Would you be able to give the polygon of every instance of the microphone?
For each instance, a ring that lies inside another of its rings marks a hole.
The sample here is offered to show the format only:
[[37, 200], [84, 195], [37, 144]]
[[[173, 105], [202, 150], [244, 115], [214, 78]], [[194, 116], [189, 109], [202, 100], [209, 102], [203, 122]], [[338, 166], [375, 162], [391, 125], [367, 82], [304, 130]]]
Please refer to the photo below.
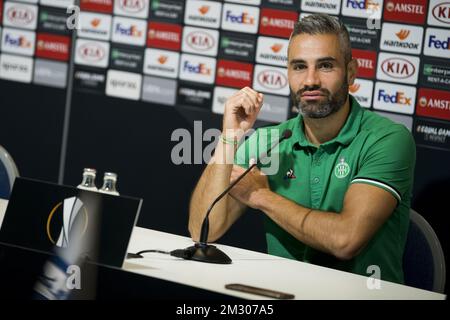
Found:
[[261, 154], [258, 160], [247, 168], [244, 172], [223, 191], [212, 203], [209, 207], [202, 224], [199, 242], [195, 243], [195, 245], [182, 250], [176, 250], [177, 254], [174, 255], [187, 260], [193, 260], [201, 262], [221, 264], [229, 264], [233, 262], [226, 254], [216, 247], [207, 243], [207, 239], [209, 231], [209, 216], [211, 211], [216, 204], [241, 180], [263, 159], [267, 157], [273, 148], [280, 144], [284, 140], [289, 139], [292, 135], [292, 130], [286, 129], [281, 136], [265, 153]]

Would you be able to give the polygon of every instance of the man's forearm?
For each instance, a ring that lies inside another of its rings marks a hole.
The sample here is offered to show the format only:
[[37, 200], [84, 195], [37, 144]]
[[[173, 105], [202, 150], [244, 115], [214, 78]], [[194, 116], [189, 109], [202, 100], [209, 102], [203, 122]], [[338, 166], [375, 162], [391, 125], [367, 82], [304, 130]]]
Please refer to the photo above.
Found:
[[276, 223], [300, 241], [314, 248], [334, 255], [339, 258], [344, 259], [350, 258], [347, 250], [348, 236], [351, 230], [346, 230], [344, 219], [341, 215], [333, 212], [327, 212], [310, 209], [299, 205], [269, 190], [264, 190], [258, 195], [257, 208], [266, 214]]
[[[215, 150], [214, 156], [202, 175], [195, 189], [191, 199], [189, 221], [189, 230], [193, 239], [198, 241], [200, 234], [201, 225], [204, 219], [207, 210], [211, 204], [223, 191], [229, 185], [235, 151], [235, 146], [219, 142]], [[219, 231], [226, 221], [227, 203], [227, 197], [223, 197], [215, 206], [210, 215], [210, 229], [209, 234], [211, 238], [216, 238], [215, 234]]]

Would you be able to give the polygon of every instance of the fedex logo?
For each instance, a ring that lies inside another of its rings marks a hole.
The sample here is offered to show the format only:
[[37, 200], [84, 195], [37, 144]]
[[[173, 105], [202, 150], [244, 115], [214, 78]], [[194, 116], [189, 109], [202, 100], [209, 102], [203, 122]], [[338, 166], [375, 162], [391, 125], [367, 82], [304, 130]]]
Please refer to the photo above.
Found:
[[402, 92], [398, 91], [391, 95], [386, 92], [386, 91], [382, 89], [383, 90], [379, 90], [378, 95], [378, 101], [382, 100], [387, 103], [391, 103], [404, 105], [408, 105], [408, 106], [412, 105], [411, 102], [411, 98], [406, 97], [404, 92]]
[[246, 6], [230, 4], [225, 4], [223, 8], [222, 15], [222, 29], [228, 30], [236, 32], [257, 33], [259, 23], [260, 9], [257, 7]]
[[209, 75], [211, 74], [211, 68], [209, 68], [203, 63], [194, 64], [189, 62], [190, 61], [185, 61], [183, 67], [183, 71], [196, 74]]
[[127, 44], [142, 46], [145, 44], [146, 36], [147, 24], [145, 20], [137, 19], [133, 19], [118, 17], [114, 17], [112, 31], [113, 29], [112, 40], [113, 42], [117, 42]]
[[375, 109], [388, 111], [409, 114], [413, 114], [415, 105], [416, 88], [411, 86], [401, 85], [395, 85], [391, 83], [377, 82], [375, 86], [374, 101], [373, 105]]
[[31, 56], [34, 54], [36, 34], [34, 32], [22, 30], [14, 29], [4, 28], [1, 40], [2, 47], [1, 48], [2, 51], [7, 52], [25, 55]]
[[188, 54], [182, 54], [180, 60], [179, 77], [181, 80], [201, 82], [201, 83], [214, 84], [216, 65], [216, 59], [207, 57]]
[[424, 50], [424, 55], [435, 56], [441, 58], [445, 58], [450, 59], [450, 38], [448, 29], [427, 28], [426, 32]]
[[348, 7], [350, 7], [354, 9], [375, 10], [377, 10], [379, 6], [377, 3], [370, 0], [360, 0], [362, 1], [354, 0], [347, 0], [346, 5]]
[[447, 38], [446, 41], [442, 41], [438, 39], [437, 38], [437, 37], [433, 35], [429, 37], [428, 47], [433, 47], [439, 49], [450, 49], [450, 37]]
[[128, 27], [118, 23], [115, 30], [116, 32], [122, 35], [125, 35], [135, 37], [141, 37], [142, 35], [142, 31], [138, 30], [138, 28], [134, 25], [132, 25]]
[[381, 19], [381, 13], [383, 4], [383, 0], [344, 0], [344, 4], [342, 8], [342, 14], [346, 16], [360, 17], [377, 19]]
[[252, 25], [253, 25], [255, 21], [254, 17], [250, 16], [248, 12], [244, 12], [239, 15], [233, 15], [233, 12], [229, 10], [226, 12], [226, 16], [225, 21], [229, 21], [233, 23]]
[[31, 42], [27, 40], [24, 36], [20, 36], [16, 37], [12, 36], [9, 34], [7, 34], [5, 38], [5, 44], [12, 46], [24, 48], [30, 48], [31, 46]]

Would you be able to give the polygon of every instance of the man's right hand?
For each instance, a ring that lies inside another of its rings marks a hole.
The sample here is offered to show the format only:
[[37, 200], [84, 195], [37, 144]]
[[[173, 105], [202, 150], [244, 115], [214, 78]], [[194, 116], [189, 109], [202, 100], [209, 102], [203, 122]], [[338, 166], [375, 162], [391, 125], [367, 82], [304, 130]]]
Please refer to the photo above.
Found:
[[229, 136], [228, 132], [233, 132], [233, 135], [239, 138], [246, 132], [253, 127], [255, 121], [263, 104], [264, 95], [248, 87], [245, 87], [234, 94], [226, 101], [223, 120], [223, 133]]

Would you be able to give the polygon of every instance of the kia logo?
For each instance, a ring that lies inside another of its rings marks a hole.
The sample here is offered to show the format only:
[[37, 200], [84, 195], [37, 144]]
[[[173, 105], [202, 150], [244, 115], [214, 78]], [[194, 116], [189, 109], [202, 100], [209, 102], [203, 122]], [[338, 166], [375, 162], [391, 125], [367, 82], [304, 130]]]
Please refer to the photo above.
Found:
[[258, 75], [257, 79], [260, 85], [268, 89], [274, 90], [278, 90], [281, 89], [287, 85], [287, 80], [286, 76], [282, 73], [278, 71], [274, 70], [265, 70], [261, 72]]
[[132, 13], [137, 13], [141, 11], [145, 8], [145, 0], [120, 0], [119, 3], [120, 7], [125, 11]]
[[382, 72], [391, 77], [399, 79], [403, 79], [407, 78], [411, 76], [415, 73], [415, 67], [412, 63], [405, 59], [401, 58], [390, 58], [383, 61], [381, 66]]
[[207, 33], [202, 31], [194, 31], [196, 32], [192, 32], [187, 35], [187, 42], [188, 46], [195, 50], [204, 51], [205, 51], [214, 47], [215, 43], [215, 41], [213, 37]]
[[7, 15], [9, 19], [13, 24], [20, 25], [26, 25], [33, 21], [34, 17], [34, 13], [30, 10], [24, 7], [16, 6], [18, 7], [12, 7], [7, 11]]
[[436, 5], [432, 10], [432, 14], [434, 17], [436, 19], [441, 22], [448, 24], [450, 24], [450, 2], [444, 2], [446, 3], [441, 3]]
[[101, 60], [105, 57], [105, 50], [101, 47], [97, 45], [94, 43], [88, 43], [81, 46], [80, 45], [79, 51], [78, 51], [82, 58], [88, 61], [93, 62], [97, 62]]

